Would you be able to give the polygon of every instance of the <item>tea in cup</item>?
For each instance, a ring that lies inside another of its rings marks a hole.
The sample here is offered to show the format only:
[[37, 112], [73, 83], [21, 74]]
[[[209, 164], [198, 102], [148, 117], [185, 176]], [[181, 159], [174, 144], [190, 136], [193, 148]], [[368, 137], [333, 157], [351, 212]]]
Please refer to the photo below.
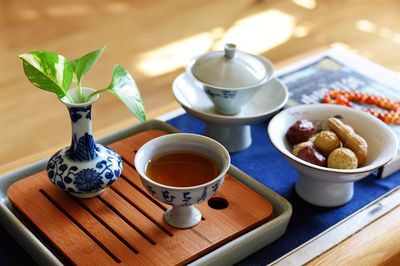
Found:
[[154, 139], [148, 142], [141, 147], [136, 154], [134, 163], [143, 184], [150, 194], [159, 200], [173, 206], [164, 213], [164, 218], [167, 223], [178, 228], [189, 228], [198, 224], [201, 219], [201, 212], [193, 205], [203, 202], [217, 192], [223, 182], [226, 173], [230, 166], [230, 157], [228, 152], [223, 145], [212, 139], [201, 135], [184, 133], [174, 133], [176, 134], [165, 135]]

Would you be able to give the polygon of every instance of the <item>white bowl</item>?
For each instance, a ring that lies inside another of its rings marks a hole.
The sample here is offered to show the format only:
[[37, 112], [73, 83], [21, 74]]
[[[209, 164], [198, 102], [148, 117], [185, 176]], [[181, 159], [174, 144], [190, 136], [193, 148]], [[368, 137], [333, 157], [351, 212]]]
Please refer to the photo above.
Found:
[[[142, 146], [136, 153], [134, 163], [142, 182], [145, 187], [154, 197], [163, 202], [173, 206], [167, 210], [164, 216], [165, 221], [171, 225], [178, 228], [189, 228], [194, 226], [200, 222], [201, 218], [201, 214], [199, 210], [193, 206], [204, 201], [210, 197], [221, 187], [226, 173], [230, 166], [230, 157], [228, 152], [223, 145], [212, 139], [201, 135], [185, 133], [174, 133], [176, 134], [165, 135], [151, 140]], [[159, 155], [179, 151], [186, 151], [199, 153], [207, 156], [215, 162], [219, 170], [218, 175], [211, 181], [196, 186], [186, 187], [178, 187], [170, 186], [156, 182], [146, 175], [146, 166], [149, 161]]]
[[[306, 201], [315, 205], [327, 207], [331, 207], [343, 205], [352, 199], [353, 195], [353, 182], [365, 177], [378, 168], [389, 162], [396, 155], [398, 143], [396, 136], [390, 128], [384, 123], [371, 115], [361, 111], [343, 106], [322, 104], [314, 104], [312, 105], [301, 105], [286, 109], [275, 116], [270, 122], [268, 128], [268, 134], [273, 145], [279, 151], [285, 156], [290, 165], [294, 167], [300, 174], [296, 182], [295, 188], [298, 195]], [[352, 126], [356, 133], [362, 136], [368, 142], [368, 158], [362, 167], [354, 169], [336, 169], [318, 166], [305, 161], [295, 156], [291, 151], [291, 146], [287, 141], [285, 135], [289, 128], [298, 120], [305, 119], [313, 122], [317, 129], [323, 127], [328, 118], [333, 116], [340, 117], [344, 123]]]

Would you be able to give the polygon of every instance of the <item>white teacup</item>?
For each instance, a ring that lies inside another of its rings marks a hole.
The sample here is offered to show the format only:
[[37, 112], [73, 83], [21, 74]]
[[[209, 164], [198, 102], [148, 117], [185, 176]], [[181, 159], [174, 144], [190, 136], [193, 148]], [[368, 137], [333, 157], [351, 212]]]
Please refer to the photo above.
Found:
[[202, 87], [214, 105], [216, 111], [223, 115], [234, 115], [240, 112], [242, 107], [251, 99], [262, 86], [273, 78], [274, 74], [274, 68], [271, 62], [263, 57], [235, 50], [237, 45], [231, 44], [226, 44], [224, 51], [214, 51], [192, 58], [188, 63], [186, 67], [186, 71], [190, 77]]
[[[200, 221], [202, 216], [199, 210], [193, 204], [201, 203], [217, 192], [223, 182], [226, 173], [230, 166], [230, 157], [228, 152], [223, 145], [212, 139], [204, 136], [194, 134], [182, 133], [174, 133], [176, 134], [165, 135], [154, 139], [146, 143], [137, 151], [134, 162], [136, 168], [146, 189], [156, 198], [161, 201], [172, 206], [164, 213], [164, 218], [167, 223], [178, 228], [189, 228], [197, 225]], [[161, 155], [175, 152], [191, 152], [203, 155], [208, 157], [216, 164], [218, 171], [217, 176], [208, 182], [199, 185], [188, 187], [175, 187], [159, 183], [150, 178], [146, 172], [146, 167], [151, 160]]]

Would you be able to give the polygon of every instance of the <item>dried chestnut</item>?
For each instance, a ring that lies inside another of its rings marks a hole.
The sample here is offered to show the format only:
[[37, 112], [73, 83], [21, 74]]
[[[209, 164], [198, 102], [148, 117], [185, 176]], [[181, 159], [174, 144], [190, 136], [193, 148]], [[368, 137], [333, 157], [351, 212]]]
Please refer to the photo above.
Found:
[[327, 157], [328, 157], [331, 152], [337, 148], [341, 147], [341, 142], [339, 138], [334, 132], [326, 130], [322, 130], [324, 131], [321, 131], [315, 135], [314, 145], [313, 147], [317, 150], [323, 155]]
[[288, 141], [292, 144], [296, 144], [298, 143], [307, 141], [315, 132], [315, 130], [314, 126], [312, 122], [307, 120], [298, 120], [289, 128], [286, 134], [286, 137]]
[[307, 146], [305, 147], [299, 151], [297, 157], [298, 157], [303, 160], [313, 164], [321, 166], [326, 167], [327, 163], [325, 157], [313, 148], [309, 146]]
[[357, 168], [358, 164], [358, 160], [354, 152], [351, 150], [347, 148], [338, 148], [331, 152], [329, 156], [328, 161], [328, 168], [345, 169], [353, 169]]

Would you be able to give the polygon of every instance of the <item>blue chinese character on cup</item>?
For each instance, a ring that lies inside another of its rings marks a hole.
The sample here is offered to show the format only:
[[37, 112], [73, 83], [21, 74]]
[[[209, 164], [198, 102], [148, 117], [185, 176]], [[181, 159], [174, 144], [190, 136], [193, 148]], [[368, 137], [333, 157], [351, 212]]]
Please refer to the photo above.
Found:
[[163, 191], [161, 192], [164, 199], [167, 203], [172, 203], [176, 197], [172, 195], [170, 195], [169, 191]]
[[183, 193], [183, 197], [182, 201], [183, 201], [185, 206], [190, 205], [190, 200], [193, 198], [190, 196], [190, 192], [185, 192]]
[[197, 202], [200, 202], [205, 200], [206, 199], [207, 191], [208, 187], [206, 187], [208, 186], [204, 187], [202, 194], [197, 200]]
[[218, 189], [220, 185], [220, 180], [218, 180], [212, 187], [213, 192], [216, 192]]
[[150, 186], [147, 186], [148, 191], [153, 195], [155, 195], [156, 191]]

